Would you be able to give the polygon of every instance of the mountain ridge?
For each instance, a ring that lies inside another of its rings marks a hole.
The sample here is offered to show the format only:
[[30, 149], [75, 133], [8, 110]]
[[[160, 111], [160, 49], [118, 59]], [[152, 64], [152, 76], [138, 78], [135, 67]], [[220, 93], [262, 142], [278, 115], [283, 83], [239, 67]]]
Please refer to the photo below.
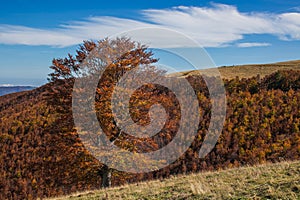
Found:
[[[237, 76], [241, 78], [250, 78], [259, 74], [261, 78], [265, 77], [266, 75], [270, 74], [279, 70], [300, 70], [300, 60], [291, 60], [287, 61], [284, 61], [272, 63], [256, 64], [247, 64], [239, 65], [225, 66], [221, 66], [217, 67], [218, 71], [219, 69], [220, 74], [223, 79], [233, 79], [237, 77]], [[185, 77], [193, 75], [200, 75], [203, 70], [206, 74], [214, 73], [216, 68], [213, 68], [214, 69], [193, 70], [178, 72], [170, 74], [170, 76], [181, 77]]]
[[37, 87], [32, 86], [28, 86], [14, 85], [10, 85], [2, 84], [4, 85], [0, 85], [0, 96], [2, 96], [8, 94], [19, 92], [31, 90]]

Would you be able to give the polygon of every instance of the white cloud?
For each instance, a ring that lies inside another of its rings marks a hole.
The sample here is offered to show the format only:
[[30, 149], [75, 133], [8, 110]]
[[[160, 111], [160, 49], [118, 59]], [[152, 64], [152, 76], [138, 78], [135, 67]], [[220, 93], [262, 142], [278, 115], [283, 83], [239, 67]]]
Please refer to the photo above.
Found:
[[[142, 16], [141, 20], [136, 20], [113, 17], [108, 17], [102, 16], [89, 18], [85, 20], [72, 22], [66, 25], [61, 25], [54, 29], [42, 29], [23, 26], [4, 25], [0, 25], [0, 43], [5, 44], [45, 45], [63, 47], [78, 44], [87, 39], [99, 39], [129, 30], [146, 27], [155, 27], [175, 30], [187, 35], [205, 47], [219, 47], [229, 45], [241, 39], [246, 35], [253, 34], [269, 34], [277, 36], [280, 40], [300, 40], [300, 13], [294, 12], [278, 14], [266, 13], [251, 13], [239, 12], [236, 7], [222, 4], [212, 4], [212, 7], [191, 7], [181, 6], [168, 9], [150, 9], [141, 11]], [[147, 38], [159, 46], [166, 47], [170, 47], [173, 40], [178, 46], [190, 45], [188, 44], [180, 43], [170, 35], [160, 34], [153, 34], [150, 32], [143, 31], [139, 32], [131, 32], [127, 35], [134, 33], [133, 38], [138, 40], [144, 38], [142, 34], [147, 34]], [[236, 46], [244, 47], [251, 44], [241, 43]], [[261, 46], [261, 43], [254, 42], [251, 46]], [[268, 43], [262, 43], [263, 46]]]
[[300, 40], [300, 13], [286, 13], [279, 15], [277, 21], [278, 29], [280, 33], [279, 35], [281, 39], [286, 40]]
[[271, 44], [269, 43], [258, 43], [254, 42], [252, 43], [238, 43], [237, 46], [240, 47], [244, 48], [253, 47], [260, 47], [271, 46]]
[[5, 44], [12, 44], [35, 45], [39, 45], [62, 46], [68, 46], [73, 44], [82, 42], [82, 41], [67, 34], [63, 31], [59, 29], [51, 30], [46, 30], [21, 26], [4, 25], [0, 25], [0, 43]]
[[45, 45], [62, 47], [69, 46], [77, 44], [82, 43], [83, 40], [94, 39], [99, 39], [118, 33], [123, 30], [133, 29], [132, 28], [145, 26], [144, 23], [132, 20], [116, 18], [112, 17], [100, 17], [96, 18], [90, 18], [86, 21], [77, 21], [72, 23], [68, 25], [60, 25], [58, 28], [49, 30], [45, 29], [32, 28], [23, 26], [0, 25], [0, 43], [5, 44], [12, 44], [35, 45]]

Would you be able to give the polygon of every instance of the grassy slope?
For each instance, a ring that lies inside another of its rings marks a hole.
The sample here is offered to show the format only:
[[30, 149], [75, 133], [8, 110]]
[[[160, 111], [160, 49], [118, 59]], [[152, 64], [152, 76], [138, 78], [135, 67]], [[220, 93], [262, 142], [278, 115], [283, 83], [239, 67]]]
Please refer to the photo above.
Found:
[[[262, 64], [242, 65], [220, 67], [218, 68], [222, 78], [231, 79], [236, 78], [234, 77], [239, 76], [241, 78], [249, 78], [257, 75], [258, 73], [262, 78], [266, 75], [270, 74], [279, 70], [288, 70], [292, 69], [296, 70], [300, 70], [300, 60], [295, 60], [293, 61], [281, 62], [277, 63], [267, 64]], [[190, 75], [197, 74], [200, 72], [196, 70], [193, 71], [181, 72], [180, 72], [172, 74], [171, 76], [185, 76], [183, 77]], [[209, 73], [209, 70], [205, 70], [208, 71]]]
[[294, 162], [284, 162], [273, 164], [269, 164], [252, 167], [243, 167], [235, 169], [224, 170], [215, 172], [209, 172], [187, 175], [181, 175], [160, 181], [160, 180], [139, 183], [113, 188], [74, 194], [66, 197], [55, 198], [55, 200], [74, 199], [74, 200], [113, 199], [300, 199], [300, 161]]

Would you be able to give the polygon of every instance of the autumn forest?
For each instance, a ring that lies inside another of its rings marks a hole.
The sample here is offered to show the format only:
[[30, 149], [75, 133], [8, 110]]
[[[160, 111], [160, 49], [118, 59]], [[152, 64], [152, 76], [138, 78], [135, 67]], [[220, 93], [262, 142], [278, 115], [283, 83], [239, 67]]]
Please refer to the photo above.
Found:
[[[155, 151], [171, 142], [179, 128], [180, 105], [172, 91], [168, 88], [153, 84], [146, 85], [133, 92], [130, 101], [131, 116], [134, 121], [145, 126], [150, 123], [149, 108], [156, 103], [160, 103], [166, 111], [168, 117], [161, 131], [154, 136], [146, 138], [134, 137], [127, 133], [120, 131], [115, 121], [112, 112], [111, 98], [119, 80], [131, 70], [135, 69], [147, 72], [147, 76], [160, 77], [167, 73], [154, 67], [157, 60], [151, 51], [145, 46], [125, 38], [119, 38], [114, 40], [106, 39], [95, 42], [86, 40], [78, 49], [74, 56], [70, 54], [65, 58], [54, 59], [50, 67], [52, 71], [49, 75], [49, 83], [32, 90], [0, 96], [0, 199], [33, 199], [49, 197], [67, 194], [78, 191], [90, 190], [148, 180], [166, 178], [173, 175], [222, 169], [272, 162], [278, 162], [286, 160], [300, 160], [300, 72], [296, 70], [279, 70], [265, 76], [256, 74], [249, 78], [240, 77], [232, 78], [223, 78], [227, 101], [226, 116], [221, 135], [210, 153], [203, 158], [198, 155], [207, 131], [211, 117], [211, 108], [212, 104], [209, 91], [205, 80], [212, 80], [216, 77], [204, 77], [196, 74], [184, 77], [194, 90], [201, 115], [198, 126], [197, 134], [186, 152], [174, 162], [164, 168], [145, 173], [128, 173], [109, 168], [92, 154], [83, 143], [74, 122], [72, 111], [72, 99], [73, 87], [75, 79], [85, 79], [102, 70], [103, 75], [96, 88], [94, 102], [98, 121], [108, 139], [119, 147], [135, 153]], [[93, 60], [94, 57], [100, 60], [98, 68], [91, 68], [86, 63], [87, 59]], [[120, 163], [127, 165], [127, 158], [119, 158]], [[183, 123], [189, 123], [189, 119], [184, 119]], [[82, 120], [88, 120], [82, 116]]]

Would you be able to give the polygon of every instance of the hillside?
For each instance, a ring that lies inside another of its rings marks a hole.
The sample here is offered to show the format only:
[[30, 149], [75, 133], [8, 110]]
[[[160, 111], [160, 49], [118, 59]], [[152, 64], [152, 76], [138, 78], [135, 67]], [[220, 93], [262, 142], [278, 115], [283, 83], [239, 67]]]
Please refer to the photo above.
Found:
[[[75, 129], [72, 114], [72, 100], [71, 95], [72, 89], [55, 83], [51, 83], [30, 91], [10, 94], [0, 97], [0, 199], [35, 199], [68, 194], [80, 191], [99, 189], [101, 185], [103, 169], [103, 164], [99, 163], [84, 147]], [[269, 162], [278, 162], [282, 160], [300, 160], [300, 92], [300, 71], [294, 71], [278, 71], [259, 80], [257, 78], [225, 80], [225, 85], [227, 93], [227, 114], [222, 134], [213, 150], [203, 159], [199, 158], [198, 153], [206, 133], [210, 118], [210, 101], [205, 83], [201, 77], [193, 75], [185, 77], [194, 89], [199, 98], [199, 105], [203, 112], [203, 117], [199, 125], [198, 131], [194, 141], [186, 153], [168, 167], [149, 173], [133, 174], [112, 170], [112, 185], [117, 186], [140, 181], [166, 178], [174, 175], [224, 169]], [[167, 129], [160, 138], [153, 141], [153, 143], [165, 144], [172, 138], [172, 134]], [[163, 93], [168, 98], [168, 92]]]
[[[223, 78], [228, 79], [232, 79], [237, 77], [237, 76], [241, 78], [248, 78], [259, 75], [262, 77], [266, 76], [279, 70], [300, 70], [300, 60], [295, 60], [291, 61], [281, 62], [276, 63], [266, 64], [254, 64], [244, 65], [226, 66], [218, 67], [218, 71], [219, 70], [222, 77]], [[195, 70], [193, 71], [182, 72], [171, 74], [174, 76], [180, 76], [185, 77], [199, 74], [199, 72]], [[204, 70], [209, 73], [209, 68], [208, 70]]]
[[296, 199], [300, 198], [300, 161], [294, 162], [282, 162], [275, 164], [267, 164], [251, 167], [244, 167], [218, 171], [214, 172], [208, 172], [186, 175], [181, 175], [162, 180], [137, 183], [114, 188], [83, 192], [57, 198], [49, 199], [50, 200], [65, 200], [70, 199], [75, 200], [122, 199], [126, 200], [135, 199], [214, 199]]
[[[52, 90], [51, 84], [48, 84], [33, 90], [10, 94], [0, 97], [0, 164], [0, 199], [35, 199], [38, 197], [48, 196], [55, 194], [63, 194], [62, 189], [69, 190], [76, 185], [84, 185], [83, 188], [96, 188], [89, 185], [99, 185], [96, 179], [90, 176], [91, 172], [83, 169], [91, 170], [100, 166], [94, 159], [90, 157], [82, 147], [78, 138], [74, 133], [67, 123], [57, 122], [61, 119], [57, 108], [49, 104], [49, 99], [55, 98], [50, 94]], [[94, 167], [86, 167], [92, 163]], [[85, 162], [80, 162], [82, 158]]]
[[36, 87], [28, 86], [0, 86], [0, 96], [4, 96], [2, 95], [18, 92], [25, 91], [34, 89]]

